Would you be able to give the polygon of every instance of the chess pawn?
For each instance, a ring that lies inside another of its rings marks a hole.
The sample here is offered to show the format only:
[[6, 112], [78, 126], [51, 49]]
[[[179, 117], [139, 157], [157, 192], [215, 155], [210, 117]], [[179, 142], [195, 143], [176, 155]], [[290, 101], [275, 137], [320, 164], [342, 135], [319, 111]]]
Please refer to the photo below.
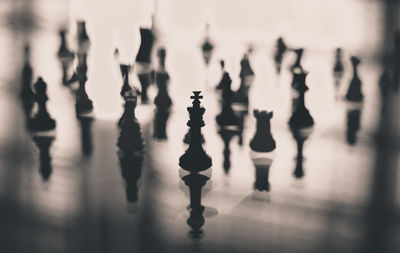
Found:
[[24, 111], [27, 119], [29, 119], [35, 99], [35, 95], [32, 89], [32, 79], [33, 73], [32, 68], [29, 61], [29, 52], [30, 50], [28, 45], [26, 45], [24, 51], [24, 56], [25, 60], [22, 72], [22, 83], [20, 96], [22, 101]]
[[295, 52], [296, 56], [296, 60], [292, 66], [290, 67], [290, 71], [293, 72], [296, 70], [298, 70], [298, 72], [301, 72], [303, 69], [301, 65], [301, 61], [304, 50], [303, 48], [298, 48], [300, 49], [294, 49], [293, 51]]
[[233, 130], [226, 128], [221, 128], [218, 132], [222, 139], [224, 143], [223, 158], [224, 156], [223, 166], [225, 174], [228, 174], [231, 166], [230, 157], [231, 152], [229, 147], [231, 139], [236, 135], [238, 134], [238, 131]]
[[357, 133], [360, 129], [361, 109], [351, 109], [347, 111], [347, 122], [346, 135], [346, 139], [348, 144], [353, 145], [356, 143], [357, 139]]
[[205, 62], [206, 65], [208, 66], [210, 62], [212, 55], [214, 47], [214, 46], [211, 41], [209, 37], [209, 25], [207, 22], [206, 29], [206, 35], [203, 43], [201, 47], [203, 58]]
[[287, 50], [287, 47], [285, 43], [284, 42], [282, 37], [280, 37], [277, 41], [275, 54], [274, 55], [275, 67], [278, 74], [280, 73], [281, 69], [281, 68], [283, 57]]
[[290, 128], [310, 128], [314, 125], [314, 121], [308, 110], [305, 105], [304, 97], [305, 93], [308, 89], [307, 85], [305, 83], [306, 76], [307, 74], [306, 72], [302, 72], [300, 76], [298, 81], [299, 85], [297, 89], [299, 93], [299, 97], [294, 110], [291, 117], [289, 121], [289, 124]]
[[42, 177], [43, 181], [48, 181], [52, 172], [51, 158], [49, 150], [54, 139], [54, 136], [36, 135], [33, 138], [33, 140], [37, 146], [39, 150], [39, 161], [40, 165], [39, 168], [39, 172]]
[[155, 114], [154, 121], [153, 125], [154, 124], [153, 136], [154, 138], [159, 140], [163, 140], [167, 139], [166, 127], [170, 112], [167, 110], [160, 109], [156, 109]]
[[78, 54], [87, 54], [89, 50], [90, 46], [90, 40], [86, 30], [86, 22], [84, 21], [78, 21], [77, 24], [77, 30], [78, 38], [77, 36], [78, 42]]
[[78, 116], [78, 119], [80, 123], [81, 127], [81, 139], [82, 151], [84, 156], [90, 156], [92, 153], [92, 127], [93, 119], [92, 117], [82, 116]]
[[121, 171], [122, 178], [124, 179], [125, 185], [125, 189], [126, 197], [128, 204], [128, 212], [135, 212], [135, 205], [138, 201], [139, 187], [138, 183], [140, 178], [142, 174], [142, 169], [144, 157], [144, 153], [134, 155], [130, 153], [125, 153], [122, 149], [118, 153]]
[[363, 95], [361, 89], [361, 83], [362, 85], [360, 78], [359, 78], [357, 69], [359, 64], [360, 64], [360, 60], [356, 57], [352, 56], [351, 59], [353, 70], [353, 77], [351, 81], [345, 97], [348, 102], [357, 103], [361, 103], [363, 100]]
[[192, 103], [192, 107], [188, 107], [187, 109], [190, 115], [190, 119], [187, 124], [190, 128], [190, 142], [189, 147], [181, 157], [180, 156], [179, 163], [180, 167], [187, 171], [196, 172], [205, 170], [211, 167], [212, 163], [211, 158], [207, 155], [202, 146], [201, 139], [201, 127], [205, 126], [204, 122], [202, 117], [205, 111], [204, 107], [200, 107], [200, 99], [204, 98], [200, 95], [201, 91], [193, 91], [194, 95], [190, 98], [194, 100]]
[[156, 108], [161, 108], [165, 110], [170, 108], [171, 104], [172, 106], [172, 101], [168, 93], [168, 89], [169, 75], [167, 71], [166, 73], [165, 66], [165, 58], [166, 54], [165, 49], [161, 48], [158, 52], [159, 60], [159, 69], [155, 74], [155, 78], [158, 89], [158, 93], [154, 100], [154, 104], [158, 107]]
[[117, 144], [119, 148], [125, 152], [135, 153], [144, 150], [144, 145], [140, 125], [136, 118], [135, 114], [135, 110], [137, 103], [137, 96], [133, 90], [128, 92], [126, 99], [125, 108], [122, 120], [120, 120], [120, 136]]
[[254, 77], [254, 73], [250, 65], [249, 57], [247, 53], [245, 53], [240, 63], [241, 67], [241, 70], [239, 74], [240, 79], [247, 85], [245, 86], [249, 86], [252, 84]]
[[273, 112], [272, 111], [268, 113], [265, 111], [253, 110], [253, 114], [257, 121], [256, 126], [256, 132], [254, 136], [250, 142], [250, 147], [253, 151], [258, 152], [271, 152], [275, 150], [276, 146], [275, 141], [272, 135], [271, 131], [271, 127], [270, 120], [273, 116]]
[[68, 80], [68, 70], [72, 64], [74, 57], [74, 53], [70, 51], [67, 44], [66, 35], [66, 30], [60, 30], [59, 33], [61, 43], [57, 54], [59, 60], [60, 60], [62, 67], [62, 82], [65, 86]]
[[46, 92], [47, 94], [47, 85], [40, 76], [37, 81], [34, 85], [35, 92], [36, 94], [35, 96], [35, 100], [38, 106], [38, 110], [36, 114], [33, 118], [29, 120], [29, 128], [33, 131], [46, 131], [54, 129], [56, 126], [56, 122], [50, 116], [47, 110], [46, 105], [48, 98]]
[[237, 126], [240, 120], [235, 114], [235, 113], [232, 108], [233, 97], [234, 95], [232, 90], [231, 89], [231, 82], [232, 82], [229, 76], [229, 74], [227, 74], [227, 79], [224, 85], [222, 95], [222, 112], [218, 115], [216, 116], [216, 120], [218, 124], [220, 127], [231, 126]]
[[333, 74], [335, 82], [335, 86], [336, 98], [338, 97], [339, 88], [342, 77], [343, 79], [344, 71], [344, 67], [342, 57], [342, 50], [341, 48], [337, 48], [336, 50], [335, 61], [333, 70]]

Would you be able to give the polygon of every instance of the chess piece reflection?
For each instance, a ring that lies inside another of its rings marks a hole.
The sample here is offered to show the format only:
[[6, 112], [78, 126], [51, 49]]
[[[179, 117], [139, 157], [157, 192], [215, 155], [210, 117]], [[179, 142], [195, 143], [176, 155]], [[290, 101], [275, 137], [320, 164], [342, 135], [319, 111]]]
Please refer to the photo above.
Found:
[[78, 65], [76, 75], [79, 85], [78, 89], [75, 94], [76, 100], [75, 107], [77, 116], [78, 115], [86, 115], [92, 113], [93, 109], [93, 104], [92, 100], [88, 97], [88, 95], [86, 91], [87, 73], [87, 55], [85, 54], [80, 54], [82, 55], [78, 55]]
[[256, 170], [256, 180], [254, 184], [254, 188], [259, 191], [270, 191], [270, 185], [268, 177], [269, 175], [269, 170], [274, 158], [274, 151], [276, 147], [276, 144], [271, 132], [271, 128], [270, 121], [273, 115], [273, 112], [254, 110], [253, 114], [257, 121], [256, 126], [256, 132], [254, 136], [250, 142], [250, 156]]
[[81, 142], [83, 155], [88, 156], [92, 155], [92, 129], [93, 119], [92, 117], [82, 116], [78, 116], [78, 119], [80, 123], [81, 127]]
[[348, 144], [352, 145], [356, 143], [357, 139], [357, 133], [360, 129], [360, 125], [361, 113], [361, 108], [357, 108], [353, 109], [349, 109], [347, 112], [347, 119], [346, 138]]
[[165, 66], [165, 62], [166, 52], [164, 48], [160, 48], [158, 51], [159, 63], [159, 68], [156, 72], [155, 75], [155, 79], [157, 86], [158, 90], [158, 94], [156, 96], [154, 100], [154, 104], [156, 105], [158, 109], [168, 110], [171, 106], [172, 105], [172, 101], [168, 93], [169, 74], [166, 70]]
[[284, 55], [286, 53], [287, 49], [287, 47], [285, 43], [284, 42], [282, 37], [279, 37], [277, 41], [275, 54], [274, 55], [275, 67], [278, 74], [281, 72], [281, 67]]
[[154, 40], [154, 36], [151, 30], [144, 28], [140, 28], [141, 42], [138, 53], [136, 57], [137, 69], [138, 78], [140, 82], [141, 86], [141, 100], [142, 104], [148, 104], [148, 99], [147, 90], [152, 82], [151, 65], [151, 54]]
[[32, 89], [32, 81], [33, 73], [32, 68], [30, 64], [30, 49], [29, 45], [25, 45], [24, 52], [24, 64], [22, 72], [22, 82], [20, 94], [21, 99], [26, 119], [28, 120], [31, 114], [32, 109], [35, 101], [35, 94]]
[[335, 61], [333, 70], [333, 74], [335, 85], [335, 99], [338, 99], [339, 95], [339, 92], [340, 84], [344, 74], [344, 67], [342, 57], [342, 50], [341, 48], [337, 48], [336, 50]]
[[193, 172], [202, 171], [207, 169], [211, 167], [212, 163], [211, 158], [207, 155], [202, 146], [201, 137], [201, 127], [205, 126], [203, 119], [203, 115], [205, 111], [205, 108], [200, 106], [200, 99], [204, 98], [200, 95], [201, 91], [193, 91], [194, 95], [189, 98], [193, 99], [192, 106], [187, 108], [190, 115], [190, 119], [187, 124], [190, 128], [190, 139], [189, 148], [185, 152], [179, 159], [179, 163], [180, 167], [186, 170]]
[[292, 128], [291, 131], [295, 140], [296, 140], [297, 147], [296, 166], [294, 171], [293, 174], [296, 178], [300, 179], [304, 176], [303, 161], [303, 146], [305, 141], [309, 136], [312, 133], [309, 131], [303, 131], [300, 129]]
[[167, 122], [169, 118], [169, 114], [170, 114], [169, 110], [157, 109], [155, 111], [154, 124], [153, 137], [156, 139], [163, 140], [167, 139], [167, 134], [166, 130]]
[[49, 135], [33, 135], [33, 140], [37, 146], [39, 150], [39, 171], [41, 176], [44, 181], [48, 181], [52, 173], [52, 169], [50, 151], [49, 152], [52, 143], [54, 139], [54, 137]]
[[232, 139], [234, 136], [239, 134], [240, 133], [236, 130], [228, 128], [220, 128], [219, 132], [218, 132], [224, 143], [223, 158], [224, 156], [223, 165], [223, 166], [225, 174], [228, 174], [230, 170], [231, 165], [230, 158], [231, 151], [230, 150], [230, 143]]
[[209, 65], [212, 55], [214, 47], [214, 46], [212, 43], [212, 42], [209, 37], [209, 25], [207, 22], [206, 26], [206, 30], [205, 33], [206, 33], [204, 41], [201, 47], [203, 58], [207, 66]]
[[63, 29], [59, 31], [60, 40], [61, 42], [57, 55], [62, 67], [62, 82], [65, 86], [66, 85], [68, 80], [68, 72], [72, 64], [74, 57], [74, 53], [69, 50], [66, 37], [66, 30]]
[[35, 101], [38, 105], [38, 109], [36, 113], [33, 118], [30, 119], [28, 123], [29, 128], [33, 131], [46, 131], [54, 129], [56, 127], [56, 123], [54, 119], [53, 120], [47, 110], [46, 104], [48, 99], [47, 92], [47, 85], [40, 76], [37, 81], [34, 85], [35, 93]]

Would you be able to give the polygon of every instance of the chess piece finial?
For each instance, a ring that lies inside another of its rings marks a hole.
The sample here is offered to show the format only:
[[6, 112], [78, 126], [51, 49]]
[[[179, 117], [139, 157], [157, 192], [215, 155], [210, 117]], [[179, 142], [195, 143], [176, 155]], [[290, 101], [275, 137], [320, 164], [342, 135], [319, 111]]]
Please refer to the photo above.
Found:
[[179, 159], [179, 165], [184, 169], [188, 171], [195, 172], [202, 171], [207, 169], [211, 167], [212, 163], [211, 158], [207, 155], [202, 146], [201, 137], [201, 128], [205, 126], [204, 122], [202, 117], [205, 111], [205, 108], [200, 106], [200, 100], [204, 97], [200, 95], [201, 91], [193, 91], [194, 95], [189, 98], [193, 99], [192, 103], [192, 107], [188, 107], [187, 109], [190, 115], [190, 119], [187, 124], [190, 128], [190, 141], [189, 148], [185, 152]]

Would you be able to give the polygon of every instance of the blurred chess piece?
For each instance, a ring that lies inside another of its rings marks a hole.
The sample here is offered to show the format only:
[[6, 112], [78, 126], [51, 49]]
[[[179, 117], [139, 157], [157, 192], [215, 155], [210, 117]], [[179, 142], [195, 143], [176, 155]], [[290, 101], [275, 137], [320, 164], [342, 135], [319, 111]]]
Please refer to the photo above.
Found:
[[86, 115], [91, 114], [93, 110], [93, 104], [92, 100], [88, 97], [88, 95], [86, 91], [87, 73], [87, 55], [85, 54], [82, 54], [78, 55], [78, 65], [76, 75], [79, 86], [75, 94], [76, 101], [75, 106], [77, 116]]
[[47, 92], [47, 85], [40, 76], [37, 81], [34, 85], [35, 93], [35, 101], [38, 105], [38, 109], [34, 117], [29, 120], [28, 125], [31, 130], [36, 132], [39, 131], [47, 131], [52, 130], [56, 127], [56, 123], [54, 119], [52, 119], [47, 110], [46, 104], [48, 99]]
[[333, 74], [335, 85], [335, 99], [338, 99], [339, 97], [340, 84], [342, 79], [344, 75], [344, 66], [342, 58], [342, 50], [341, 48], [337, 48], [336, 50], [334, 67], [333, 68]]
[[170, 114], [169, 110], [165, 110], [160, 108], [161, 109], [155, 109], [155, 113], [153, 125], [154, 129], [153, 130], [153, 137], [156, 139], [161, 140], [165, 140], [168, 138], [167, 135], [166, 126], [167, 128], [167, 122], [169, 118], [169, 114]]
[[232, 139], [234, 136], [239, 134], [240, 133], [236, 130], [228, 128], [220, 128], [220, 129], [218, 132], [224, 143], [223, 158], [224, 156], [223, 165], [223, 166], [225, 174], [229, 174], [230, 169], [231, 165], [230, 156], [231, 153], [230, 148], [230, 143]]
[[291, 49], [296, 55], [296, 59], [294, 63], [290, 68], [290, 71], [293, 72], [302, 72], [303, 70], [302, 66], [301, 65], [301, 61], [303, 54], [304, 50], [303, 48], [300, 48], [296, 49]]
[[244, 55], [240, 62], [241, 68], [239, 75], [240, 78], [242, 83], [247, 87], [250, 87], [254, 79], [254, 72], [251, 67], [249, 58], [249, 54], [248, 52], [244, 54]]
[[48, 181], [52, 173], [52, 169], [50, 152], [50, 148], [53, 141], [55, 139], [54, 136], [48, 135], [34, 135], [33, 137], [33, 141], [34, 141], [39, 150], [39, 172], [41, 176], [44, 181]]
[[123, 80], [123, 84], [121, 88], [120, 94], [124, 99], [124, 94], [132, 89], [130, 85], [129, 76], [130, 71], [131, 73], [132, 66], [130, 65], [124, 64], [120, 64], [120, 69]]
[[356, 143], [357, 139], [357, 133], [360, 129], [361, 123], [360, 124], [361, 119], [361, 115], [362, 109], [360, 108], [353, 108], [348, 110], [347, 111], [347, 122], [346, 135], [346, 139], [348, 144], [353, 145]]
[[62, 67], [62, 82], [65, 86], [66, 85], [68, 80], [68, 72], [71, 66], [74, 59], [74, 54], [73, 52], [69, 50], [67, 41], [66, 36], [66, 30], [62, 28], [59, 32], [60, 40], [60, 46], [57, 55]]
[[304, 173], [303, 162], [304, 159], [303, 154], [303, 146], [306, 139], [308, 138], [311, 133], [311, 131], [304, 131], [301, 129], [296, 128], [292, 128], [291, 131], [296, 142], [297, 146], [296, 166], [294, 171], [293, 174], [297, 179], [300, 179], [304, 177]]
[[222, 75], [221, 79], [217, 86], [214, 88], [217, 90], [222, 90], [225, 82], [226, 82], [227, 77], [226, 76], [227, 73], [225, 69], [225, 64], [224, 60], [220, 60], [220, 64]]
[[166, 52], [164, 48], [160, 48], [158, 51], [159, 63], [159, 67], [157, 71], [155, 73], [155, 79], [157, 86], [158, 90], [158, 94], [156, 96], [154, 100], [154, 104], [156, 105], [158, 109], [168, 110], [171, 106], [172, 105], [172, 101], [168, 93], [169, 74], [166, 70], [165, 66], [165, 62]]
[[352, 58], [351, 56], [351, 60], [353, 71], [353, 77], [351, 81], [345, 97], [348, 102], [357, 103], [361, 103], [363, 100], [363, 96], [362, 92], [361, 87], [362, 84], [358, 74], [358, 67], [360, 63], [360, 62], [359, 58], [353, 56]]
[[35, 94], [32, 89], [32, 83], [33, 73], [32, 68], [30, 64], [30, 49], [29, 45], [25, 45], [24, 50], [24, 64], [22, 72], [22, 81], [21, 85], [20, 96], [27, 121], [30, 117], [31, 113], [35, 100]]
[[82, 54], [86, 54], [87, 55], [89, 51], [91, 43], [90, 44], [90, 40], [86, 30], [86, 22], [84, 21], [78, 21], [77, 24], [77, 33], [78, 49], [77, 53], [78, 55]]
[[82, 151], [84, 156], [90, 156], [92, 153], [92, 129], [93, 119], [92, 117], [84, 116], [78, 116], [78, 119], [81, 126], [81, 139]]
[[205, 33], [205, 38], [201, 47], [203, 58], [205, 62], [206, 65], [208, 66], [211, 60], [212, 55], [214, 47], [214, 46], [209, 36], [209, 31], [210, 27], [209, 23], [206, 24]]
[[231, 82], [232, 82], [229, 76], [229, 74], [226, 75], [226, 80], [223, 86], [222, 97], [222, 109], [221, 113], [216, 116], [216, 120], [219, 126], [221, 127], [232, 126], [236, 126], [238, 125], [240, 120], [237, 116], [233, 110], [232, 106], [233, 98], [234, 95], [232, 90], [231, 89]]
[[190, 139], [189, 148], [185, 152], [179, 159], [179, 163], [180, 167], [184, 169], [192, 172], [196, 172], [205, 170], [211, 167], [212, 163], [211, 158], [207, 155], [202, 146], [201, 137], [201, 127], [205, 126], [203, 119], [203, 115], [205, 111], [205, 108], [200, 106], [200, 100], [204, 97], [200, 95], [201, 91], [193, 91], [194, 95], [190, 97], [193, 101], [192, 103], [192, 107], [188, 107], [187, 109], [190, 115], [190, 119], [187, 124], [190, 128]]
[[287, 47], [285, 43], [284, 42], [282, 37], [279, 37], [277, 41], [276, 48], [276, 50], [274, 54], [275, 67], [278, 74], [280, 74], [281, 70], [281, 66], [282, 64], [283, 58], [287, 50]]

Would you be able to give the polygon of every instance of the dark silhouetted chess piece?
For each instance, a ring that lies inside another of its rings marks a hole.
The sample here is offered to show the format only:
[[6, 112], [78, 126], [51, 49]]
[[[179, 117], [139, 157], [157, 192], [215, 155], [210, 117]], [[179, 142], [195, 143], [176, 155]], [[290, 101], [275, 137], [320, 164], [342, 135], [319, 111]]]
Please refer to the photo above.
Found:
[[357, 69], [359, 64], [360, 64], [360, 60], [356, 57], [352, 56], [351, 59], [353, 70], [353, 77], [351, 81], [345, 97], [348, 102], [351, 102], [358, 103], [363, 101], [363, 96], [361, 88], [361, 83], [362, 85], [360, 78], [359, 78]]
[[280, 73], [281, 69], [282, 62], [285, 52], [286, 54], [287, 48], [287, 47], [285, 43], [284, 42], [282, 37], [281, 37], [277, 39], [276, 50], [274, 55], [275, 67], [278, 74]]
[[203, 115], [205, 111], [205, 108], [200, 106], [200, 100], [204, 97], [200, 95], [201, 91], [193, 91], [194, 95], [189, 98], [193, 99], [192, 106], [187, 108], [190, 115], [190, 120], [186, 123], [190, 128], [190, 140], [189, 147], [181, 157], [180, 156], [179, 163], [180, 167], [187, 171], [194, 172], [202, 171], [207, 169], [211, 167], [212, 163], [211, 158], [207, 155], [202, 146], [201, 137], [201, 127], [205, 126], [203, 119]]
[[335, 98], [337, 99], [338, 97], [339, 89], [341, 81], [344, 75], [344, 66], [342, 58], [342, 50], [341, 48], [337, 48], [336, 50], [334, 67], [333, 68], [333, 75], [335, 83]]
[[264, 191], [268, 192], [270, 191], [269, 174], [270, 164], [264, 163], [266, 164], [255, 164], [255, 170], [256, 168], [255, 175], [254, 189], [260, 191], [260, 192]]
[[294, 138], [296, 142], [297, 146], [296, 166], [294, 171], [293, 174], [296, 178], [300, 179], [304, 177], [303, 159], [303, 146], [305, 141], [309, 136], [311, 132], [301, 131], [303, 130], [299, 129], [292, 128], [291, 130]]
[[54, 119], [51, 118], [47, 110], [46, 105], [48, 99], [47, 92], [47, 85], [40, 76], [37, 81], [34, 85], [35, 93], [35, 100], [38, 106], [38, 108], [37, 112], [34, 116], [34, 117], [30, 119], [28, 123], [29, 127], [32, 131], [46, 131], [54, 129], [56, 127], [56, 123]]
[[251, 140], [250, 143], [250, 147], [253, 151], [260, 152], [272, 152], [276, 147], [275, 141], [273, 137], [272, 137], [270, 120], [273, 116], [273, 112], [271, 112], [255, 110], [254, 109], [253, 114], [257, 121], [256, 126], [256, 131], [254, 136]]
[[290, 68], [290, 71], [293, 72], [297, 70], [297, 72], [302, 72], [303, 69], [301, 65], [301, 60], [303, 55], [304, 49], [302, 48], [298, 48], [300, 49], [293, 49], [293, 53], [294, 51], [296, 55], [296, 59], [294, 63]]
[[87, 74], [86, 56], [87, 55], [83, 54], [82, 55], [78, 55], [78, 59], [80, 63], [78, 64], [77, 71], [77, 77], [79, 85], [78, 89], [75, 94], [76, 98], [75, 109], [76, 109], [76, 113], [79, 117], [79, 115], [83, 115], [90, 114], [93, 110], [93, 104], [92, 100], [88, 97], [86, 90]]
[[228, 84], [229, 86], [231, 82], [232, 82], [228, 72], [224, 71], [223, 74], [223, 75], [217, 87], [215, 88], [218, 90], [223, 90], [225, 89]]
[[212, 55], [214, 47], [214, 46], [211, 41], [209, 37], [209, 25], [207, 22], [206, 27], [206, 35], [203, 43], [201, 46], [202, 53], [203, 57], [204, 60], [206, 65], [208, 66], [210, 62]]
[[92, 117], [84, 116], [78, 116], [78, 118], [81, 128], [81, 138], [82, 152], [84, 156], [90, 156], [92, 153], [93, 148], [92, 147], [92, 129], [93, 119]]
[[254, 77], [254, 72], [251, 67], [248, 53], [245, 53], [243, 57], [240, 62], [241, 68], [239, 75], [241, 82], [244, 82], [246, 86], [250, 86], [252, 84]]
[[151, 30], [144, 28], [140, 28], [141, 42], [139, 50], [136, 56], [137, 70], [138, 78], [140, 82], [141, 86], [141, 100], [142, 104], [148, 104], [148, 96], [147, 91], [149, 87], [153, 81], [151, 71], [151, 56], [154, 40], [154, 36]]
[[306, 85], [305, 81], [307, 74], [306, 72], [302, 72], [298, 80], [298, 86], [296, 90], [299, 92], [299, 96], [295, 106], [295, 108], [289, 120], [289, 124], [290, 128], [308, 128], [313, 126], [314, 125], [314, 121], [307, 108], [306, 109], [304, 98], [305, 100], [305, 93], [308, 89], [307, 85]]
[[348, 144], [353, 145], [356, 143], [357, 139], [357, 134], [360, 129], [361, 123], [360, 125], [361, 115], [361, 109], [351, 109], [347, 111], [347, 122], [346, 135], [346, 139]]
[[78, 49], [78, 55], [81, 54], [87, 54], [89, 50], [90, 46], [90, 40], [86, 30], [86, 22], [84, 21], [78, 21], [77, 24], [77, 31]]
[[227, 128], [221, 128], [218, 132], [224, 143], [223, 158], [224, 156], [223, 165], [224, 171], [227, 175], [229, 173], [231, 165], [230, 156], [231, 153], [230, 148], [230, 143], [232, 139], [236, 134], [237, 136], [239, 132], [235, 130]]
[[23, 108], [25, 113], [26, 119], [29, 119], [35, 100], [35, 95], [32, 89], [32, 83], [33, 73], [32, 68], [30, 64], [30, 52], [29, 45], [26, 45], [24, 49], [24, 64], [22, 72], [22, 79], [20, 95], [22, 102]]
[[127, 92], [125, 99], [126, 103], [125, 104], [125, 109], [122, 117], [119, 123], [120, 127], [120, 136], [117, 144], [120, 149], [130, 153], [139, 152], [144, 149], [144, 143], [143, 139], [140, 125], [136, 118], [135, 114], [135, 110], [137, 103], [137, 96], [134, 90], [132, 90]]
[[219, 126], [223, 127], [228, 126], [237, 126], [240, 120], [236, 115], [232, 107], [233, 98], [234, 94], [232, 90], [231, 89], [231, 82], [232, 82], [229, 76], [229, 74], [227, 74], [227, 78], [223, 88], [222, 95], [222, 109], [221, 113], [216, 116], [216, 120]]
[[39, 150], [39, 172], [42, 177], [43, 181], [48, 181], [52, 173], [52, 169], [50, 152], [50, 148], [54, 138], [53, 136], [39, 135], [34, 135], [33, 140], [37, 146]]
[[190, 230], [187, 236], [192, 239], [195, 244], [198, 245], [198, 241], [204, 236], [204, 232], [202, 228], [205, 222], [205, 219], [203, 215], [205, 208], [201, 203], [201, 198], [202, 188], [210, 178], [205, 175], [197, 173], [190, 173], [190, 174], [183, 176], [182, 179], [189, 188], [190, 194], [190, 204], [188, 208], [190, 214], [187, 223], [190, 227]]
[[155, 75], [155, 79], [158, 89], [158, 93], [155, 98], [154, 100], [154, 104], [155, 104], [157, 108], [161, 108], [165, 110], [170, 108], [171, 104], [172, 106], [172, 101], [168, 93], [169, 74], [166, 70], [165, 66], [165, 62], [166, 52], [164, 48], [160, 48], [158, 51], [159, 63], [159, 68], [156, 72]]
[[217, 90], [222, 90], [227, 77], [226, 76], [227, 73], [225, 69], [225, 64], [224, 60], [220, 60], [220, 64], [222, 72], [222, 76], [220, 81], [216, 87], [214, 88]]
[[65, 86], [68, 80], [68, 71], [72, 64], [74, 58], [74, 54], [73, 52], [69, 50], [66, 37], [66, 30], [63, 29], [59, 31], [60, 41], [61, 41], [59, 49], [57, 53], [58, 58], [61, 63], [62, 69], [62, 82]]
[[156, 139], [160, 140], [164, 140], [168, 138], [166, 129], [167, 123], [169, 116], [170, 113], [169, 110], [165, 110], [160, 108], [155, 110], [155, 115], [153, 124], [154, 129], [153, 132], [153, 137]]
[[123, 84], [121, 88], [120, 94], [123, 98], [126, 92], [132, 89], [130, 85], [129, 78], [129, 74], [131, 70], [131, 65], [121, 64], [120, 65], [120, 69], [123, 80]]

